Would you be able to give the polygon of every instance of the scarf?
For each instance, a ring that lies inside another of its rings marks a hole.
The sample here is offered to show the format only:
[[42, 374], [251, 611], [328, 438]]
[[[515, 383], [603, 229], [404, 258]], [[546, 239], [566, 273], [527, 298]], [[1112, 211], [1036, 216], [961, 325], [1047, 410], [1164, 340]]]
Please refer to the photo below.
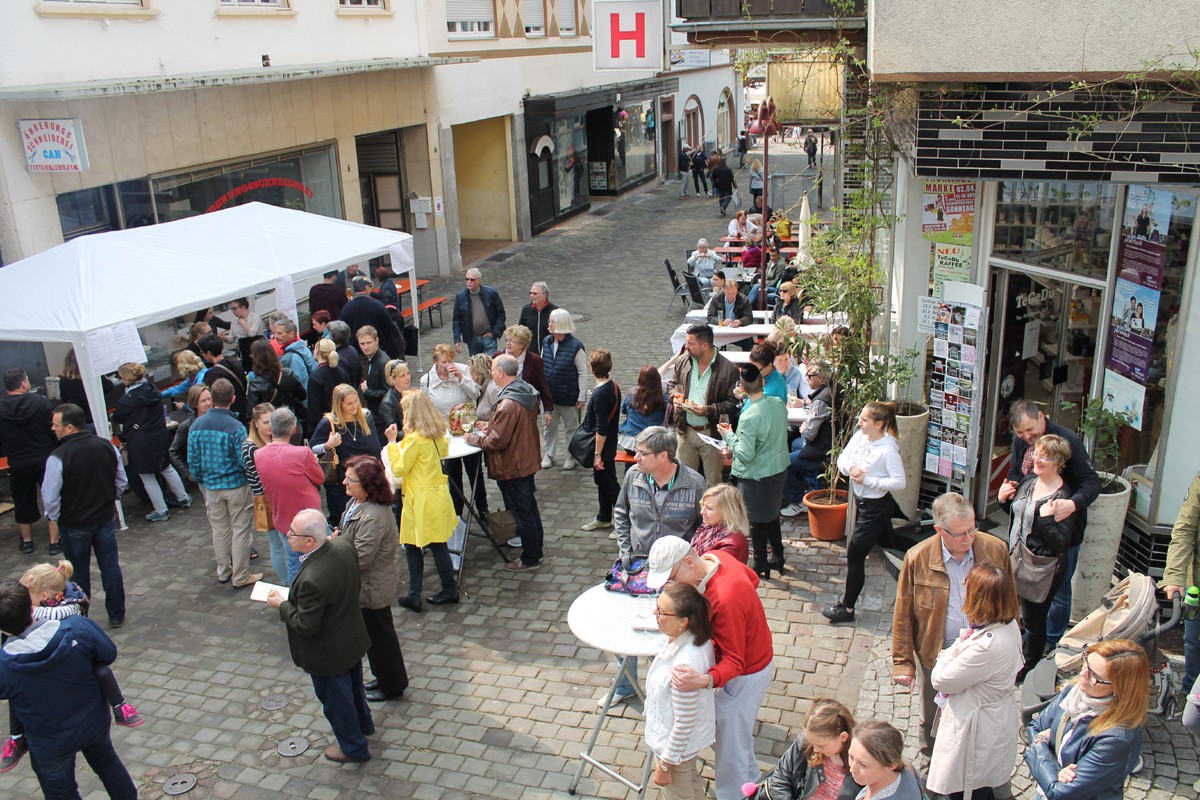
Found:
[[1083, 716], [1098, 716], [1107, 710], [1113, 701], [1115, 694], [1104, 698], [1092, 698], [1083, 692], [1079, 683], [1076, 683], [1061, 701], [1060, 707], [1069, 720], [1073, 723]]

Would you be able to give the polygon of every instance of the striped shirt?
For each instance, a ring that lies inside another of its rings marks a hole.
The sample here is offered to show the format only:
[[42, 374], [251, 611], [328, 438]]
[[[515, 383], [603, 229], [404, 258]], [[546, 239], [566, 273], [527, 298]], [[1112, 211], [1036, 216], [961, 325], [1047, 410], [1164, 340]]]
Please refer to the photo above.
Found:
[[943, 647], [947, 647], [954, 643], [962, 630], [969, 627], [969, 623], [962, 609], [965, 601], [965, 583], [967, 576], [974, 564], [974, 550], [969, 551], [961, 561], [954, 558], [942, 543], [941, 547], [943, 559], [949, 580], [949, 601], [947, 609], [946, 623], [943, 636]]

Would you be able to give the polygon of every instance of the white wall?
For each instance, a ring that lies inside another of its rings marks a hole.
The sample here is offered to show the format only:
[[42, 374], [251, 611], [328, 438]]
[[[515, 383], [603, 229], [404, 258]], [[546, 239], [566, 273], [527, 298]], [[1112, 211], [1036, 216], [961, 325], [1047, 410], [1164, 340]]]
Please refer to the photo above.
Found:
[[1144, 63], [1200, 46], [1200, 4], [1192, 0], [1163, 0], [1141, 4], [1120, 0], [1006, 0], [997, 3], [978, 0], [870, 0], [868, 8], [868, 68], [875, 80], [980, 80], [1049, 78], [1089, 73], [1117, 75], [1144, 69]]
[[[669, 131], [660, 129], [659, 136], [677, 138], [676, 133], [679, 123], [684, 117], [684, 109], [689, 98], [694, 94], [701, 104], [704, 127], [704, 142], [712, 142], [716, 139], [717, 107], [723, 89], [729, 89], [735, 106], [729, 112], [734, 115], [736, 130], [741, 130], [742, 101], [740, 85], [732, 66], [728, 66], [674, 71], [670, 74], [679, 78], [679, 90], [675, 95], [673, 129]], [[664, 174], [675, 178], [675, 164], [664, 165]], [[698, 146], [702, 142], [688, 142]]]
[[417, 22], [416, 0], [388, 0], [395, 13], [388, 15], [339, 15], [337, 0], [290, 0], [291, 12], [281, 13], [266, 9], [257, 14], [218, 14], [218, 0], [145, 0], [157, 16], [121, 17], [118, 7], [107, 6], [108, 15], [79, 18], [36, 14], [34, 0], [4, 0], [0, 13], [0, 36], [4, 57], [0, 59], [0, 87], [40, 85], [87, 80], [134, 78], [260, 68], [263, 54], [269, 54], [272, 67], [422, 56], [421, 27]]

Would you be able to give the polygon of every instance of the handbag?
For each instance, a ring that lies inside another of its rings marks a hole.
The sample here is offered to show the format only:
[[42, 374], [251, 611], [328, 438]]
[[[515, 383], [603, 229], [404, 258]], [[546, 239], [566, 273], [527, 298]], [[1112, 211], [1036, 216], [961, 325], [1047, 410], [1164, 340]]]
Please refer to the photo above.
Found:
[[[586, 426], [587, 413], [585, 410], [585, 418], [571, 435], [567, 445], [568, 454], [581, 464], [590, 464], [594, 461], [595, 453], [595, 432], [590, 430]], [[617, 400], [614, 405], [607, 422], [611, 423], [620, 406], [620, 390], [615, 381], [611, 381]], [[589, 412], [595, 395], [594, 391], [588, 401], [588, 410]]]
[[261, 495], [254, 495], [254, 518], [255, 530], [261, 532], [265, 532], [273, 529], [273, 520], [272, 509], [269, 501], [265, 494]]
[[338, 479], [338, 468], [339, 460], [336, 450], [328, 450], [317, 457], [318, 463], [322, 470], [324, 475], [324, 485], [333, 485], [337, 483]]
[[648, 567], [648, 556], [632, 556], [630, 568], [626, 571], [621, 559], [616, 560], [612, 568], [605, 577], [605, 587], [607, 591], [639, 595], [655, 594], [657, 590], [647, 587]]
[[483, 515], [493, 540], [500, 542], [505, 542], [518, 535], [515, 517], [510, 510], [500, 510], [487, 513]]
[[1017, 593], [1020, 598], [1035, 603], [1041, 603], [1046, 600], [1059, 565], [1060, 556], [1040, 556], [1033, 553], [1025, 543], [1023, 537], [1018, 539], [1010, 554], [1010, 565], [1016, 583]]

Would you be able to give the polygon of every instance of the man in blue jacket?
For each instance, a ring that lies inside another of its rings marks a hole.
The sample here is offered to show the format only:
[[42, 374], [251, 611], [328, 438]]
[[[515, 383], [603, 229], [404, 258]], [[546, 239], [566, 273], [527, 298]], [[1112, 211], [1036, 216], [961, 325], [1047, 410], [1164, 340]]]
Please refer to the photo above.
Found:
[[81, 616], [33, 623], [29, 591], [13, 579], [0, 582], [0, 630], [12, 635], [0, 649], [0, 698], [6, 699], [24, 726], [32, 766], [46, 798], [79, 797], [75, 774], [75, 756], [81, 752], [113, 800], [137, 800], [136, 786], [113, 748], [110, 736], [110, 710], [94, 672], [95, 666], [112, 664], [118, 654], [114, 644], [93, 621]]
[[461, 353], [464, 341], [471, 355], [482, 353], [495, 355], [498, 349], [498, 341], [506, 326], [506, 317], [503, 303], [497, 290], [481, 283], [481, 271], [472, 267], [465, 273], [466, 288], [457, 293], [455, 299], [452, 326], [454, 347]]

